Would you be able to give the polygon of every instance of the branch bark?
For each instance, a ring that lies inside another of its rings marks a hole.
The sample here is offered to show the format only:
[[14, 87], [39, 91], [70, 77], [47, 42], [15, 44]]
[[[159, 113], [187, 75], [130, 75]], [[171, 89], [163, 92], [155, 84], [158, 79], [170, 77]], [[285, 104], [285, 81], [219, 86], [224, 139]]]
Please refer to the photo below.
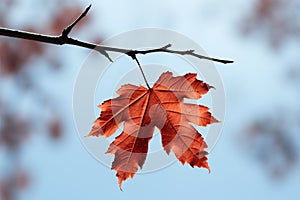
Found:
[[136, 55], [141, 54], [145, 55], [146, 54], [157, 53], [161, 52], [182, 55], [188, 55], [193, 56], [199, 58], [221, 63], [226, 64], [235, 62], [230, 60], [220, 59], [206, 56], [195, 53], [194, 50], [183, 50], [185, 51], [178, 50], [174, 50], [170, 49], [171, 45], [172, 44], [168, 44], [162, 47], [154, 49], [144, 50], [138, 50], [121, 48], [105, 46], [78, 40], [72, 38], [68, 36], [72, 29], [88, 12], [91, 7], [90, 4], [85, 10], [74, 22], [62, 31], [61, 35], [57, 36], [46, 35], [18, 30], [16, 30], [0, 27], [0, 35], [9, 37], [29, 40], [58, 45], [62, 45], [67, 44], [85, 48], [97, 51], [103, 55], [112, 62], [114, 61], [109, 57], [108, 52], [115, 52], [125, 54], [129, 56], [134, 59]]

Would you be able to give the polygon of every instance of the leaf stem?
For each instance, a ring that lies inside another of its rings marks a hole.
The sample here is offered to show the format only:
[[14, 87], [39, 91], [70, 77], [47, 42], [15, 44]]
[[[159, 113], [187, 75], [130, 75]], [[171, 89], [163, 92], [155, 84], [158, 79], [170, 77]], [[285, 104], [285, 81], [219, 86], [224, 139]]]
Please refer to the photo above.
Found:
[[141, 65], [139, 61], [135, 55], [133, 55], [135, 56], [131, 58], [134, 60], [135, 60], [142, 74], [144, 80], [146, 84], [148, 89], [150, 90], [151, 89], [145, 75]]

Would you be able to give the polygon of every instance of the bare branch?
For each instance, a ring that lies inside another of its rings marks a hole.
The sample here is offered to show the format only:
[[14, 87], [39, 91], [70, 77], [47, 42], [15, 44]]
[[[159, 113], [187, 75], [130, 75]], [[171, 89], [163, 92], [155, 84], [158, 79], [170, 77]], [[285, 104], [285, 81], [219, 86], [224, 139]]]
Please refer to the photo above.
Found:
[[120, 48], [99, 45], [78, 40], [72, 38], [68, 36], [72, 29], [88, 12], [92, 5], [86, 8], [84, 12], [69, 26], [62, 31], [61, 35], [57, 36], [44, 35], [30, 32], [23, 31], [4, 28], [0, 27], [0, 35], [10, 37], [23, 39], [59, 45], [63, 45], [65, 44], [72, 45], [89, 49], [97, 51], [106, 57], [109, 61], [114, 62], [109, 56], [108, 52], [115, 52], [125, 54], [129, 56], [135, 60], [137, 54], [143, 54], [143, 55], [147, 54], [163, 52], [181, 55], [188, 55], [193, 56], [199, 58], [221, 63], [226, 64], [235, 62], [230, 60], [219, 59], [202, 55], [195, 53], [194, 50], [186, 50], [182, 51], [178, 50], [170, 50], [171, 44], [168, 44], [160, 48], [145, 50], [139, 50]]

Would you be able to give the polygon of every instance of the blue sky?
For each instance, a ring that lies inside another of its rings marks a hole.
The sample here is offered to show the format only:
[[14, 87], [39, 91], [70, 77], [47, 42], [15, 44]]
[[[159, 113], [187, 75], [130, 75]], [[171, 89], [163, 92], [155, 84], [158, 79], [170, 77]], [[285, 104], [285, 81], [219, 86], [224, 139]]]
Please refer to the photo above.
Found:
[[[244, 124], [263, 113], [267, 113], [285, 105], [291, 110], [297, 106], [294, 93], [287, 89], [288, 85], [282, 78], [285, 71], [281, 66], [297, 54], [294, 45], [287, 45], [285, 52], [278, 55], [270, 50], [267, 44], [262, 41], [258, 36], [247, 38], [242, 37], [237, 28], [241, 20], [240, 16], [249, 9], [249, 5], [253, 0], [246, 2], [234, 0], [219, 1], [215, 0], [161, 1], [123, 1], [119, 2], [105, 0], [82, 3], [83, 7], [92, 2], [92, 8], [90, 12], [94, 15], [93, 30], [94, 35], [98, 33], [107, 38], [129, 30], [148, 27], [166, 28], [184, 34], [199, 44], [211, 56], [233, 59], [235, 63], [231, 65], [214, 64], [218, 71], [223, 81], [226, 97], [226, 114], [222, 134], [217, 144], [209, 156], [210, 174], [204, 169], [194, 169], [176, 162], [170, 166], [152, 173], [137, 175], [123, 183], [123, 193], [119, 190], [115, 173], [92, 157], [81, 143], [73, 118], [72, 97], [76, 78], [89, 51], [71, 47], [54, 47], [63, 57], [68, 58], [62, 72], [55, 77], [55, 83], [49, 78], [40, 80], [44, 87], [59, 97], [58, 103], [63, 111], [67, 126], [63, 140], [57, 144], [45, 145], [47, 139], [33, 136], [23, 154], [24, 163], [28, 163], [33, 182], [31, 186], [21, 194], [21, 199], [50, 199], [143, 199], [147, 200], [160, 199], [230, 199], [234, 200], [245, 199], [298, 199], [300, 195], [299, 188], [300, 172], [299, 167], [281, 181], [273, 181], [249, 154], [245, 152], [238, 139]], [[89, 39], [82, 30], [74, 35], [78, 38]], [[46, 71], [41, 70], [34, 72], [41, 77], [46, 76]], [[294, 134], [295, 140], [299, 147], [299, 136]]]

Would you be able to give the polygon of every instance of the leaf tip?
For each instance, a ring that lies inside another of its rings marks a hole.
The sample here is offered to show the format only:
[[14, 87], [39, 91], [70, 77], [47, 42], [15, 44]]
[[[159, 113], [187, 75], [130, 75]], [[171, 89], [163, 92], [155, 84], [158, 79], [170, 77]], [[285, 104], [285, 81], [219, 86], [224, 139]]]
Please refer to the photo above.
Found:
[[220, 123], [223, 122], [217, 119], [212, 116], [210, 120], [210, 124], [216, 123]]
[[207, 83], [207, 88], [208, 90], [212, 89], [216, 90], [216, 88], [215, 87], [208, 84]]
[[206, 167], [205, 167], [208, 171], [209, 175], [211, 172], [211, 170], [209, 166], [208, 166]]
[[121, 192], [123, 192], [122, 185], [122, 181], [119, 180], [118, 183], [119, 181], [118, 185], [119, 183], [119, 188]]

